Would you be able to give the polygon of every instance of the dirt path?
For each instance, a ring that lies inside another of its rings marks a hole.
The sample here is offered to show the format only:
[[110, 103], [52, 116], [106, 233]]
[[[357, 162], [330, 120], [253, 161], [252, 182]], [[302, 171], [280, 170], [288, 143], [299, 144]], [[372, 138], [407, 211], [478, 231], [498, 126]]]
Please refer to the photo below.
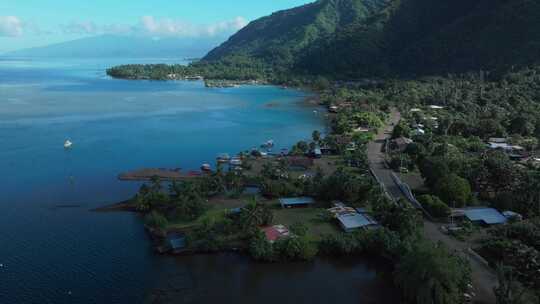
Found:
[[[468, 253], [469, 244], [457, 240], [448, 236], [440, 231], [438, 224], [425, 220], [424, 223], [424, 236], [428, 239], [434, 242], [442, 242], [449, 248], [468, 260], [471, 264], [473, 285], [475, 288], [476, 296], [473, 303], [482, 304], [491, 304], [497, 302], [493, 290], [497, 283], [497, 277], [490, 268]], [[401, 115], [397, 110], [393, 109], [389, 119], [385, 128], [380, 130], [375, 139], [368, 146], [368, 158], [371, 170], [376, 177], [389, 194], [395, 199], [398, 200], [405, 197], [399, 188], [395, 183], [391, 176], [392, 171], [384, 166], [384, 153], [382, 149], [386, 139], [389, 138], [394, 127], [401, 120]]]

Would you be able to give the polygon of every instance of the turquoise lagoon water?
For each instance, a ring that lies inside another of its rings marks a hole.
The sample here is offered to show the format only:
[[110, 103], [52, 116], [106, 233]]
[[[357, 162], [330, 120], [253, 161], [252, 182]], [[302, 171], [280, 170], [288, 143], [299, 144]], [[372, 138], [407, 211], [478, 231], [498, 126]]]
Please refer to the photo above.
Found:
[[[105, 76], [105, 68], [120, 63], [171, 61], [152, 58], [147, 60], [111, 59], [69, 61], [21, 60], [0, 60], [0, 303], [140, 303], [169, 271], [189, 272], [189, 286], [214, 272], [216, 277], [227, 277], [220, 265], [235, 263], [245, 268], [249, 260], [236, 258], [224, 260], [223, 256], [185, 259], [156, 257], [152, 252], [139, 217], [131, 214], [97, 214], [87, 210], [126, 199], [136, 192], [138, 184], [117, 181], [117, 175], [123, 171], [145, 167], [196, 169], [204, 162], [213, 162], [217, 154], [225, 152], [231, 154], [257, 146], [269, 139], [274, 139], [278, 149], [310, 137], [312, 130], [324, 130], [324, 118], [301, 103], [306, 93], [267, 86], [251, 86], [227, 89], [206, 89], [202, 82], [168, 82], [115, 80]], [[236, 288], [219, 291], [239, 301], [244, 299], [243, 283], [250, 277], [242, 277]], [[377, 284], [376, 271], [361, 264], [355, 268], [358, 273], [371, 284]], [[208, 297], [195, 297], [190, 293], [187, 297], [175, 296], [175, 303], [207, 303]], [[346, 304], [358, 300], [358, 290], [342, 299]], [[65, 151], [62, 143], [69, 138], [74, 144], [71, 150]], [[193, 265], [219, 263], [215, 268], [201, 267], [190, 270]], [[197, 287], [212, 293], [212, 287], [201, 283]], [[316, 274], [312, 271], [306, 271], [306, 278]], [[278, 274], [285, 275], [289, 269], [283, 269]], [[258, 291], [250, 289], [251, 296]]]

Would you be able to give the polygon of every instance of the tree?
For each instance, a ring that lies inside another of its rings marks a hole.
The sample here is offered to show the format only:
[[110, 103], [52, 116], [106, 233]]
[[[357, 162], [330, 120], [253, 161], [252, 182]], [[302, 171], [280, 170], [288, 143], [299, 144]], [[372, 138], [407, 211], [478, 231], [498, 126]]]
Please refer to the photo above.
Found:
[[269, 206], [265, 204], [257, 202], [255, 199], [252, 199], [247, 206], [243, 207], [240, 213], [239, 220], [240, 225], [244, 230], [253, 229], [259, 226], [263, 226], [271, 224], [273, 220], [273, 214]]
[[249, 252], [252, 257], [256, 260], [263, 261], [269, 261], [267, 262], [274, 261], [276, 258], [274, 252], [273, 245], [269, 242], [267, 240], [263, 232], [258, 229], [251, 239], [249, 243]]
[[514, 275], [514, 271], [511, 267], [507, 267], [501, 264], [497, 268], [497, 274], [499, 285], [493, 289], [497, 299], [497, 304], [519, 304], [523, 303], [523, 298], [526, 291], [516, 279]]
[[445, 218], [449, 216], [452, 210], [441, 200], [436, 196], [426, 195], [418, 196], [418, 200], [426, 210], [429, 214], [437, 218]]
[[465, 179], [455, 174], [450, 174], [439, 179], [435, 187], [435, 193], [445, 202], [449, 205], [453, 207], [462, 207], [467, 205], [472, 197], [472, 191], [469, 182]]
[[313, 131], [312, 135], [312, 139], [315, 143], [319, 143], [321, 140], [321, 134], [318, 130], [314, 130], [316, 131]]
[[168, 222], [167, 218], [158, 212], [156, 211], [152, 211], [152, 212], [146, 215], [145, 217], [145, 221], [148, 226], [155, 228], [163, 229], [167, 227], [168, 223]]
[[462, 258], [449, 252], [442, 244], [434, 244], [428, 241], [421, 241], [409, 252], [405, 254], [399, 263], [396, 268], [395, 277], [396, 284], [400, 287], [406, 300], [412, 303], [423, 304], [450, 304], [461, 303], [463, 299], [463, 294], [467, 291], [467, 286], [471, 281], [471, 272], [470, 265]]
[[401, 137], [409, 137], [411, 132], [411, 130], [407, 123], [403, 121], [400, 121], [394, 128], [392, 133], [392, 137], [393, 139]]
[[415, 239], [419, 238], [423, 222], [421, 216], [417, 210], [411, 207], [408, 202], [401, 202], [395, 203], [386, 199], [380, 199], [374, 206], [374, 215], [381, 224], [389, 229], [398, 233], [402, 239]]

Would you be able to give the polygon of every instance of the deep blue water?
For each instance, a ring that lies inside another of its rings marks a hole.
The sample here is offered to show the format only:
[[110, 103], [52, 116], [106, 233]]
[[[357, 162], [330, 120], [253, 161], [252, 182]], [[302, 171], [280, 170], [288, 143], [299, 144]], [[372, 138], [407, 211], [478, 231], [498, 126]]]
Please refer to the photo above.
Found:
[[[0, 61], [0, 303], [139, 303], [171, 267], [180, 271], [190, 260], [154, 257], [138, 216], [130, 214], [97, 214], [87, 210], [129, 198], [136, 191], [138, 184], [117, 181], [117, 174], [126, 170], [149, 167], [196, 169], [204, 162], [213, 162], [217, 154], [224, 152], [232, 154], [255, 146], [272, 138], [279, 148], [286, 147], [301, 139], [309, 138], [312, 130], [324, 128], [323, 117], [301, 103], [306, 93], [273, 87], [255, 86], [226, 89], [206, 89], [202, 82], [164, 82], [112, 80], [105, 75], [105, 67], [135, 61], [114, 59], [77, 61], [7, 60]], [[62, 145], [67, 138], [74, 142], [73, 150], [65, 151]], [[190, 274], [195, 278], [209, 274], [205, 271]], [[218, 267], [217, 275], [225, 276]], [[233, 263], [248, 263], [235, 259]]]

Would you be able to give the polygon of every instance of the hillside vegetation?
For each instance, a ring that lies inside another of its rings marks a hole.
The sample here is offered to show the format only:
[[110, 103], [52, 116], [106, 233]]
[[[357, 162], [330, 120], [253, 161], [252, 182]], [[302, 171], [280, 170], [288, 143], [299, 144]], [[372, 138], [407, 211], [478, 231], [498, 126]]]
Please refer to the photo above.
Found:
[[225, 43], [208, 54], [203, 60], [213, 62], [234, 58], [245, 57], [272, 67], [276, 72], [293, 71], [298, 74], [321, 74], [343, 78], [371, 76], [457, 72], [484, 69], [504, 69], [517, 65], [536, 63], [540, 49], [540, 2], [528, 0], [481, 0], [477, 1], [455, 0], [322, 0], [304, 6], [276, 13], [253, 22], [233, 36]]

